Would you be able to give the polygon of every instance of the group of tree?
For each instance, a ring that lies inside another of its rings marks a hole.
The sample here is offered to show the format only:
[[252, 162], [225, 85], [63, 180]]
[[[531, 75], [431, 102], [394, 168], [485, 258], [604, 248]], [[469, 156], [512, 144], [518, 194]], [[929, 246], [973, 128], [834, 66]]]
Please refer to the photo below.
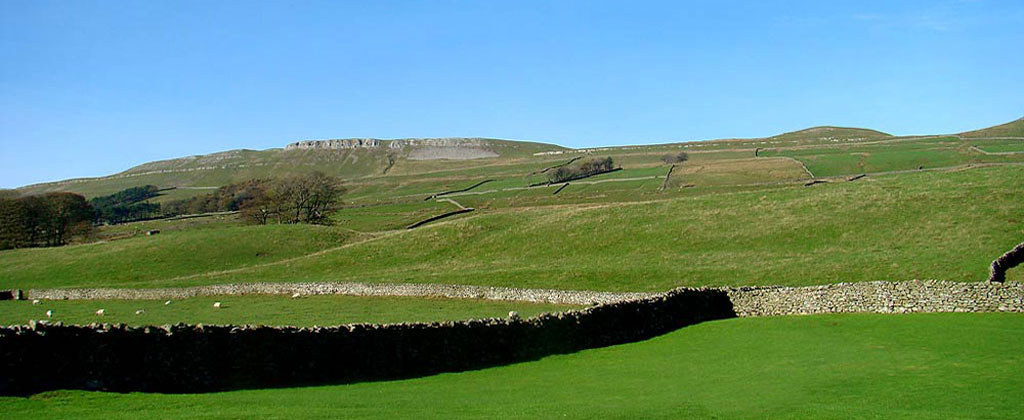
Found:
[[97, 224], [113, 224], [159, 217], [161, 213], [160, 204], [145, 202], [149, 199], [159, 195], [159, 188], [153, 185], [131, 187], [110, 195], [92, 198], [89, 202], [95, 213], [94, 219]]
[[210, 194], [206, 194], [186, 199], [167, 202], [163, 204], [162, 213], [167, 216], [233, 211], [239, 211], [247, 204], [259, 197], [270, 187], [271, 181], [263, 179], [254, 179], [220, 187]]
[[18, 196], [11, 194], [0, 195], [0, 249], [65, 245], [73, 236], [87, 234], [91, 231], [95, 214], [93, 209], [83, 196], [77, 194], [64, 192], [54, 192], [40, 195]]
[[304, 223], [323, 224], [328, 222], [328, 216], [344, 190], [339, 179], [318, 172], [308, 174], [296, 175], [278, 179], [257, 179], [228, 185], [217, 189], [214, 193], [174, 202], [167, 203], [164, 208], [165, 214], [191, 214], [211, 212], [238, 211], [250, 222], [260, 224], [271, 222], [282, 223]]
[[554, 183], [564, 182], [587, 177], [610, 171], [614, 169], [614, 164], [611, 157], [605, 157], [603, 158], [595, 158], [580, 162], [570, 166], [563, 166], [548, 172], [548, 176], [549, 182]]
[[688, 160], [688, 154], [685, 152], [680, 152], [676, 153], [668, 154], [662, 156], [662, 161], [668, 164], [673, 164], [682, 163]]

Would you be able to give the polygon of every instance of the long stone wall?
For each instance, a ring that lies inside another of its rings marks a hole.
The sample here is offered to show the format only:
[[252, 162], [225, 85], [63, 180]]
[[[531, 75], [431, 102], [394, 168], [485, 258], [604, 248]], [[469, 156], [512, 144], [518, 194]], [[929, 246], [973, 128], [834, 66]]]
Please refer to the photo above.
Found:
[[264, 294], [286, 294], [318, 295], [335, 294], [358, 296], [395, 296], [461, 298], [581, 305], [605, 304], [626, 300], [656, 296], [656, 293], [627, 293], [541, 289], [527, 289], [479, 286], [434, 284], [329, 282], [265, 283], [245, 283], [175, 288], [136, 289], [122, 288], [40, 289], [31, 289], [24, 292], [25, 299], [59, 300], [78, 299], [180, 299], [198, 296]]
[[[1005, 283], [922, 281], [905, 282], [865, 282], [796, 287], [764, 286], [714, 288], [728, 294], [739, 316], [764, 316], [851, 312], [900, 313], [907, 312], [993, 312], [997, 311], [1024, 312], [1024, 283]], [[440, 284], [329, 282], [276, 283], [245, 283], [175, 288], [139, 289], [100, 288], [86, 289], [37, 289], [25, 291], [24, 298], [50, 300], [81, 299], [181, 299], [198, 296], [258, 294], [309, 295], [393, 296], [459, 298], [581, 305], [596, 305], [657, 296], [657, 293], [628, 292], [619, 293], [577, 290], [532, 289]]]
[[135, 391], [175, 393], [339, 383], [368, 380], [393, 379], [487, 367], [540, 358], [544, 356], [642, 340], [703, 321], [734, 317], [727, 294], [719, 290], [678, 289], [658, 296], [599, 305], [588, 308], [521, 319], [516, 317], [455, 322], [374, 325], [360, 324], [320, 328], [179, 325], [166, 327], [132, 327], [108, 325], [70, 326], [40, 323], [0, 328], [0, 394], [21, 395], [54, 389], [88, 389], [124, 392]]
[[848, 312], [1024, 312], [1024, 284], [965, 283], [930, 281], [846, 283], [806, 287], [754, 287], [677, 289], [658, 295], [570, 292], [432, 285], [373, 285], [357, 283], [250, 284], [150, 290], [102, 289], [29, 292], [31, 298], [146, 298], [187, 297], [207, 293], [290, 293], [299, 289], [308, 294], [343, 293], [366, 295], [432, 295], [584, 304], [608, 300], [587, 308], [520, 319], [516, 317], [453, 322], [374, 325], [361, 324], [316, 328], [181, 325], [160, 327], [133, 327], [109, 325], [70, 326], [42, 323], [0, 328], [0, 394], [26, 394], [53, 389], [95, 389], [115, 391], [200, 392], [232, 389], [342, 383], [367, 380], [393, 379], [487, 367], [558, 354], [646, 339], [703, 321], [736, 317]]
[[782, 287], [776, 286], [727, 288], [727, 293], [739, 317], [860, 312], [887, 313], [936, 312], [1024, 312], [1024, 283], [999, 284], [979, 282], [970, 283], [937, 281], [880, 282], [843, 283], [805, 287]]

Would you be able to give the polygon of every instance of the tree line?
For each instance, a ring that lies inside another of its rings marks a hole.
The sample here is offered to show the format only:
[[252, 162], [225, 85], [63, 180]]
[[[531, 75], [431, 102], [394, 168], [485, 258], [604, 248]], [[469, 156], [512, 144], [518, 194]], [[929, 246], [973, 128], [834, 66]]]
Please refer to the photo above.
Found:
[[344, 190], [339, 179], [317, 172], [308, 174], [296, 175], [278, 179], [256, 179], [228, 185], [217, 189], [214, 193], [167, 203], [165, 207], [165, 213], [171, 215], [229, 211], [239, 211], [248, 222], [259, 224], [274, 223], [303, 223], [324, 224], [329, 221], [328, 217]]
[[20, 197], [12, 194], [0, 197], [0, 249], [46, 246], [58, 246], [66, 244], [72, 236], [86, 234], [91, 231], [95, 215], [94, 210], [82, 195], [64, 192], [55, 192], [38, 195]]
[[110, 195], [97, 197], [89, 200], [89, 204], [93, 208], [95, 216], [95, 224], [115, 224], [153, 218], [161, 216], [161, 206], [157, 203], [149, 203], [144, 201], [159, 195], [159, 188], [153, 185], [132, 187]]
[[10, 190], [0, 193], [0, 249], [65, 245], [73, 236], [89, 234], [95, 225], [121, 223], [151, 218], [224, 211], [239, 211], [248, 222], [257, 224], [278, 223], [303, 223], [326, 224], [340, 197], [345, 191], [339, 179], [316, 172], [277, 179], [256, 179], [232, 184], [218, 188], [215, 192], [187, 199], [168, 202], [163, 204], [144, 202], [159, 195], [159, 189], [152, 185], [129, 188], [116, 193], [87, 200], [81, 195], [65, 192], [48, 193], [40, 195], [20, 196]]

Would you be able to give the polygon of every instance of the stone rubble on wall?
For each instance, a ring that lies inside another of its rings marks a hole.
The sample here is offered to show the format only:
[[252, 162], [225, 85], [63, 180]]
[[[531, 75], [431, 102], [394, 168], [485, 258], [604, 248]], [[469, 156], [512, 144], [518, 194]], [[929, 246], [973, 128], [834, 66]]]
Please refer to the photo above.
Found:
[[726, 288], [737, 314], [742, 317], [832, 313], [867, 312], [880, 313], [945, 312], [1024, 312], [1024, 283], [997, 284], [981, 282], [915, 281], [905, 282], [872, 282], [842, 283], [804, 287], [767, 286]]
[[[717, 288], [728, 293], [739, 316], [764, 316], [848, 312], [900, 313], [905, 312], [1024, 312], [1024, 283], [949, 282], [930, 281], [840, 283], [827, 285], [798, 287], [762, 286]], [[459, 298], [580, 305], [604, 304], [659, 295], [655, 293], [624, 293], [543, 289], [526, 289], [464, 285], [342, 282], [270, 283], [257, 282], [180, 288], [140, 289], [43, 289], [26, 291], [25, 298], [51, 300], [76, 299], [181, 299], [197, 296], [263, 294], [287, 294], [318, 295], [337, 294], [355, 296], [393, 296]]]
[[41, 289], [27, 290], [26, 299], [60, 300], [71, 299], [180, 299], [198, 296], [259, 294], [282, 294], [323, 295], [336, 294], [356, 296], [400, 296], [483, 299], [492, 300], [581, 305], [601, 304], [654, 296], [656, 293], [622, 293], [541, 289], [526, 289], [462, 285], [428, 284], [335, 282], [277, 283], [245, 283], [177, 288], [137, 289], [99, 288], [89, 289]]

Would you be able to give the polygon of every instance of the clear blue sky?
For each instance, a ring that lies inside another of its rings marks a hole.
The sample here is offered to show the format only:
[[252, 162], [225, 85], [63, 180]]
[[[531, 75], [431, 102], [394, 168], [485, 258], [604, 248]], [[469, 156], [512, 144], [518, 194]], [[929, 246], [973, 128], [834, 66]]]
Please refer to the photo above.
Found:
[[576, 147], [771, 135], [815, 125], [863, 126], [897, 134], [957, 132], [1002, 123], [1024, 116], [1024, 1], [781, 2], [683, 1], [654, 2], [532, 1], [294, 1], [0, 1], [0, 188], [71, 177], [107, 175], [147, 161], [240, 148], [265, 149], [304, 138], [478, 136], [544, 141]]

